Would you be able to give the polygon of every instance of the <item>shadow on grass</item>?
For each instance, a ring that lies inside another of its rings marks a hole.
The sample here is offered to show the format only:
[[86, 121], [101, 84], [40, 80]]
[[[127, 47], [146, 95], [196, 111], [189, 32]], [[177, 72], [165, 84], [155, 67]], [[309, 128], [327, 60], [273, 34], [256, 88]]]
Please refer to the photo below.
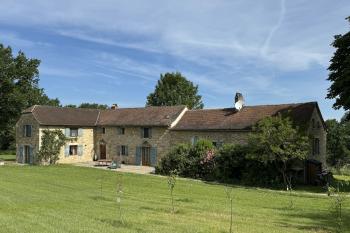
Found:
[[[168, 214], [172, 214], [171, 211], [171, 207], [163, 208], [164, 207], [158, 208], [157, 208], [146, 206], [142, 206], [138, 208], [141, 210], [146, 210], [148, 211], [161, 213]], [[175, 214], [184, 214], [185, 212], [186, 211], [182, 208], [177, 208], [175, 205]]]
[[113, 201], [112, 198], [108, 198], [103, 196], [91, 196], [90, 198], [95, 201], [105, 201], [109, 202]]
[[187, 198], [179, 198], [175, 200], [175, 201], [187, 203], [192, 203], [195, 201], [193, 199]]
[[[286, 209], [278, 208], [281, 215], [284, 216], [284, 220], [276, 222], [279, 226], [287, 228], [295, 228], [303, 231], [310, 232], [336, 232], [336, 217], [331, 211], [327, 212], [328, 211], [313, 212], [302, 210], [304, 211], [298, 211], [298, 209]], [[343, 232], [350, 232], [345, 230], [350, 228], [350, 211], [344, 209], [343, 212], [343, 227], [342, 225]], [[306, 222], [300, 223], [297, 220], [301, 218], [311, 220]]]

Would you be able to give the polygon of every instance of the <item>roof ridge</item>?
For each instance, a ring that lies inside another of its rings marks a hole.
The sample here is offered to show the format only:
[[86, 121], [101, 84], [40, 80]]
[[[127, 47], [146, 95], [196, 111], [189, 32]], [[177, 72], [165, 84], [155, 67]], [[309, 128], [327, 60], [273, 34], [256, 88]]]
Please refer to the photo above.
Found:
[[[292, 105], [309, 104], [314, 104], [318, 102], [316, 101], [311, 101], [309, 102], [302, 102], [294, 103], [276, 104], [272, 104], [254, 105], [245, 105], [243, 108], [249, 107], [247, 108], [258, 107], [279, 106], [288, 105]], [[220, 110], [231, 109], [235, 109], [235, 107], [223, 107], [221, 108], [216, 108], [198, 109], [191, 109], [187, 111], [205, 111]]]

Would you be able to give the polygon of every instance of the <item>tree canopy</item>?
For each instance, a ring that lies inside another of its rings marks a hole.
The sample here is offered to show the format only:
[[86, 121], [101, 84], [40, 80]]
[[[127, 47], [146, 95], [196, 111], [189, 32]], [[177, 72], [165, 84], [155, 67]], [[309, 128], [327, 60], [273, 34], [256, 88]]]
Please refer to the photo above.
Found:
[[[328, 90], [327, 98], [336, 100], [333, 106], [336, 110], [342, 107], [346, 110], [350, 110], [350, 31], [342, 35], [335, 35], [332, 45], [336, 50], [333, 56], [330, 61], [331, 65], [327, 68], [330, 71], [328, 79], [332, 84]], [[350, 17], [345, 18], [350, 22]]]
[[309, 147], [308, 138], [299, 132], [298, 128], [294, 128], [292, 122], [289, 118], [279, 115], [275, 117], [267, 117], [257, 123], [257, 124], [253, 129], [253, 133], [249, 136], [248, 143], [251, 148], [251, 157], [266, 163], [271, 163], [275, 164], [276, 168], [282, 175], [285, 185], [290, 188], [290, 182], [288, 182], [287, 172], [293, 161], [301, 160], [305, 159], [309, 151]]
[[79, 106], [72, 104], [65, 105], [65, 107], [76, 108], [83, 108], [100, 109], [107, 109], [109, 108], [108, 105], [95, 103], [81, 103]]
[[157, 84], [153, 93], [150, 93], [147, 98], [146, 106], [163, 106], [186, 105], [190, 109], [202, 109], [204, 105], [203, 106], [202, 97], [198, 93], [198, 85], [194, 85], [191, 81], [188, 80], [178, 72], [174, 73], [169, 73], [161, 74]]
[[8, 147], [14, 143], [14, 130], [15, 124], [19, 118], [22, 110], [36, 104], [59, 106], [59, 99], [51, 99], [45, 94], [43, 89], [38, 87], [39, 77], [39, 73], [38, 69], [40, 62], [38, 59], [33, 59], [27, 58], [25, 54], [21, 51], [18, 52], [17, 56], [13, 56], [11, 48], [0, 44], [0, 149], [8, 149]]
[[326, 145], [327, 151], [327, 163], [331, 166], [341, 166], [345, 164], [350, 162], [350, 122], [344, 121], [339, 122], [334, 119], [325, 121], [327, 128], [327, 147]]

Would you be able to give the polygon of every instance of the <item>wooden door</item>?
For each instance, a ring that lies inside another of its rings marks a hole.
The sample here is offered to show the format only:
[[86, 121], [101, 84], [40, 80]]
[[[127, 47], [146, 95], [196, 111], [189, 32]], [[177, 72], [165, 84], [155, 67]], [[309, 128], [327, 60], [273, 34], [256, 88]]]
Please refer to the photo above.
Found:
[[26, 145], [25, 147], [24, 145], [24, 163], [30, 163], [30, 147]]
[[100, 144], [100, 159], [106, 159], [106, 145], [104, 144]]
[[142, 165], [145, 166], [149, 166], [150, 164], [150, 147], [142, 147]]

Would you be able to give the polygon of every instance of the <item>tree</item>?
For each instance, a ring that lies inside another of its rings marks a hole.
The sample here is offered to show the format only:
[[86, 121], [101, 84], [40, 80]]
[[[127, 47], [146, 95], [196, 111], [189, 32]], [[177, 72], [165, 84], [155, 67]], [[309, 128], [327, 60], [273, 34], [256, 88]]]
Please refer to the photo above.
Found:
[[[350, 110], [350, 31], [343, 35], [335, 35], [332, 45], [336, 50], [330, 62], [331, 63], [328, 69], [330, 71], [329, 76], [327, 80], [333, 82], [328, 90], [327, 98], [336, 100], [333, 106], [336, 110], [342, 107], [346, 110]], [[345, 18], [350, 22], [350, 17]]]
[[283, 181], [288, 190], [291, 189], [291, 175], [287, 172], [294, 161], [305, 159], [309, 151], [309, 147], [308, 138], [300, 133], [298, 128], [294, 128], [290, 118], [279, 115], [274, 117], [267, 117], [258, 122], [253, 128], [253, 132], [248, 139], [248, 143], [251, 148], [250, 157], [261, 161], [265, 163], [273, 163], [278, 171], [282, 175]]
[[80, 104], [78, 108], [84, 108], [99, 109], [108, 109], [108, 105], [104, 105], [95, 103], [83, 103], [81, 104]]
[[0, 149], [7, 149], [14, 144], [14, 132], [15, 124], [18, 120], [21, 114], [21, 111], [28, 107], [38, 104], [59, 106], [59, 99], [51, 99], [45, 94], [43, 89], [38, 87], [39, 75], [38, 67], [41, 62], [37, 59], [28, 59], [21, 50], [15, 58], [12, 54], [12, 49], [9, 47], [5, 47], [0, 43]]
[[327, 163], [331, 166], [341, 166], [350, 161], [350, 122], [338, 122], [334, 119], [325, 121], [328, 130], [327, 135]]
[[42, 142], [42, 144], [38, 153], [38, 161], [36, 162], [47, 162], [50, 164], [54, 164], [59, 160], [59, 156], [61, 148], [65, 145], [67, 139], [66, 138], [64, 134], [61, 130], [42, 130], [43, 134], [41, 138]]
[[157, 84], [153, 93], [150, 93], [147, 98], [146, 106], [163, 106], [186, 105], [190, 109], [202, 109], [204, 105], [203, 105], [200, 94], [198, 96], [198, 85], [195, 86], [192, 82], [188, 80], [178, 72], [174, 73], [167, 73], [160, 75], [160, 79]]

